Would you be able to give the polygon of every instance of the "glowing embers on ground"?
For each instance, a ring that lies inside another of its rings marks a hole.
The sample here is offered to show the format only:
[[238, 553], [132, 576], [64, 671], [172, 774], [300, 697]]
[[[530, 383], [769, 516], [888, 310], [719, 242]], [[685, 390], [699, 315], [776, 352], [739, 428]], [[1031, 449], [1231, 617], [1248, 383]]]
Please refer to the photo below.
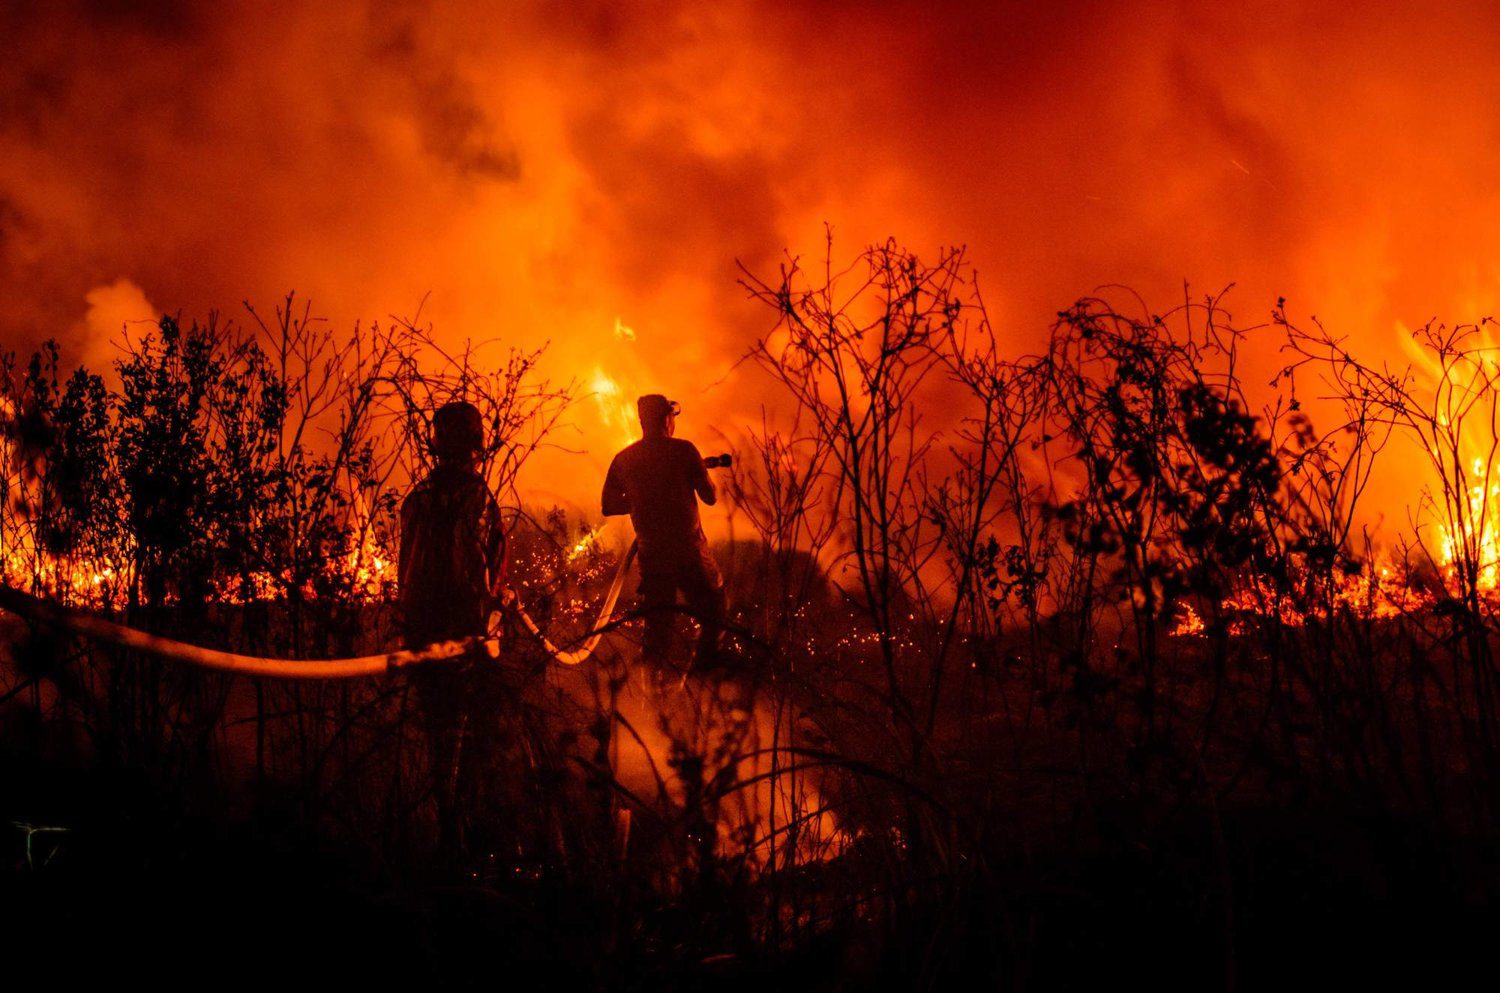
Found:
[[[1241, 636], [1268, 622], [1294, 628], [1303, 626], [1310, 620], [1327, 620], [1330, 616], [1345, 615], [1366, 619], [1391, 619], [1432, 609], [1437, 598], [1411, 566], [1380, 556], [1353, 572], [1335, 570], [1316, 579], [1304, 579], [1290, 592], [1264, 577], [1251, 577], [1218, 604], [1216, 615], [1226, 634]], [[1172, 636], [1202, 636], [1208, 633], [1210, 623], [1193, 603], [1182, 601], [1175, 606]]]
[[[351, 546], [346, 553], [329, 555], [313, 566], [317, 576], [305, 576], [299, 583], [290, 567], [275, 571], [261, 569], [217, 574], [209, 583], [207, 598], [214, 603], [237, 604], [286, 600], [294, 594], [307, 602], [327, 596], [352, 602], [381, 602], [395, 597], [397, 579], [393, 553], [377, 536], [371, 520], [350, 525]], [[32, 523], [23, 519], [0, 520], [0, 583], [71, 606], [97, 608], [121, 607], [129, 600], [129, 590], [141, 580], [131, 563], [134, 549], [126, 547], [119, 557], [95, 557], [73, 554], [55, 554], [37, 546]], [[178, 592], [170, 587], [163, 592], [161, 603], [168, 606], [182, 601]]]
[[397, 574], [394, 551], [377, 538], [372, 518], [361, 516], [348, 526], [352, 542], [347, 552], [325, 556], [316, 567], [317, 577], [305, 576], [299, 584], [290, 568], [277, 571], [255, 570], [239, 575], [230, 574], [220, 577], [215, 586], [214, 600], [229, 603], [269, 602], [287, 599], [295, 589], [299, 599], [307, 601], [321, 600], [320, 587], [330, 591], [326, 596], [351, 602], [376, 603], [393, 599], [397, 592]]
[[0, 557], [0, 583], [29, 592], [39, 593], [62, 602], [80, 606], [99, 607], [118, 602], [130, 570], [111, 562], [85, 560], [64, 556], [57, 556], [36, 550], [28, 536], [11, 534]]

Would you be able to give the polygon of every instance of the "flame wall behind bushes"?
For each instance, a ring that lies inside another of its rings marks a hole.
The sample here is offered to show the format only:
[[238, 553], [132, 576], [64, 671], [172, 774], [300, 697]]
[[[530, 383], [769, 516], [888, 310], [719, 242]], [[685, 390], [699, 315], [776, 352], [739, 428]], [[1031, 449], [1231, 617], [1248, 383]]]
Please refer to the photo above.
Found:
[[428, 420], [435, 407], [454, 398], [474, 402], [485, 417], [486, 443], [479, 466], [493, 491], [513, 497], [516, 473], [549, 433], [570, 400], [536, 375], [537, 355], [492, 346], [446, 355], [414, 325], [369, 326], [338, 336], [288, 297], [271, 320], [243, 327], [214, 320], [184, 328], [171, 318], [124, 339], [111, 390], [99, 374], [81, 366], [69, 374], [52, 344], [28, 359], [0, 356], [0, 454], [4, 459], [0, 514], [0, 568], [8, 582], [49, 596], [111, 608], [258, 601], [348, 603], [389, 598], [395, 587], [396, 511], [411, 482], [429, 468]]

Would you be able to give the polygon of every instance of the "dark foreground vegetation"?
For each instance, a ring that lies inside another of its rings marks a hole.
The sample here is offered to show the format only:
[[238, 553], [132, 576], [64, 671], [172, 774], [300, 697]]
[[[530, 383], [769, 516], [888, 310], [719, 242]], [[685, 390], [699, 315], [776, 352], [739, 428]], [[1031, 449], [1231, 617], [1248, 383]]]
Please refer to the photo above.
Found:
[[[0, 615], [0, 927], [14, 963], [68, 976], [515, 984], [534, 966], [558, 988], [1074, 988], [1124, 982], [1197, 989], [1436, 982], [1489, 966], [1500, 819], [1493, 522], [1483, 481], [1493, 477], [1498, 390], [1480, 326], [1421, 330], [1432, 378], [1367, 366], [1321, 327], [1297, 328], [1277, 308], [1267, 326], [1237, 331], [1214, 298], [1155, 313], [1089, 298], [1061, 313], [1043, 354], [1008, 357], [960, 252], [925, 263], [891, 244], [865, 252], [845, 272], [796, 266], [743, 285], [775, 313], [776, 327], [745, 359], [784, 391], [784, 404], [741, 438], [730, 493], [740, 534], [720, 547], [735, 617], [725, 664], [709, 672], [646, 671], [634, 663], [635, 622], [616, 624], [592, 661], [563, 669], [508, 621], [502, 658], [463, 667], [462, 849], [437, 851], [427, 739], [407, 677], [294, 683], [189, 671]], [[573, 390], [537, 379], [535, 354], [446, 353], [417, 325], [367, 328], [340, 340], [288, 303], [273, 321], [182, 327], [170, 320], [128, 341], [113, 380], [61, 373], [55, 350], [0, 370], [5, 489], [0, 534], [6, 582], [192, 642], [275, 656], [333, 658], [393, 646], [394, 510], [406, 482], [424, 468], [425, 414], [452, 397], [479, 403], [493, 435], [483, 468], [514, 508], [516, 473], [564, 415]], [[588, 631], [618, 554], [561, 511], [514, 510], [510, 561], [519, 598], [561, 644]], [[1422, 529], [1378, 548], [1357, 522], [1377, 458], [1403, 458], [1432, 481]], [[1279, 399], [1255, 417], [1236, 368], [1245, 341], [1285, 355]], [[1332, 429], [1319, 431], [1301, 405], [1315, 396]]]

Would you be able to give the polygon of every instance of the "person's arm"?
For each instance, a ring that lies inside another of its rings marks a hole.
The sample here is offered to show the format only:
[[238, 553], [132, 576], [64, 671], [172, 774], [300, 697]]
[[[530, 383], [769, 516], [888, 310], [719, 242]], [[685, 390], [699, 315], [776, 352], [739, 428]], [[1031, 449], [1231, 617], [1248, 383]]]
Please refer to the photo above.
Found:
[[694, 490], [698, 497], [705, 505], [712, 506], [717, 503], [717, 493], [701, 455], [695, 446], [689, 443], [688, 448], [691, 454], [691, 462], [689, 468], [690, 476]]
[[601, 497], [602, 514], [606, 517], [624, 515], [630, 512], [628, 495], [620, 479], [619, 460], [618, 456], [611, 463], [604, 482]]

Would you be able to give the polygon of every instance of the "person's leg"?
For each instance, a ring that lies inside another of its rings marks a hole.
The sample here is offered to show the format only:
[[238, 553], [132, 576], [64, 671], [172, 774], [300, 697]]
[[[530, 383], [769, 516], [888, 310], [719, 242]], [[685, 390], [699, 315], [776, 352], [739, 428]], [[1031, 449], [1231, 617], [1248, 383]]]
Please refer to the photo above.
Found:
[[504, 740], [515, 709], [515, 693], [519, 687], [509, 681], [519, 675], [517, 671], [497, 665], [482, 652], [473, 655], [463, 672], [458, 724], [460, 731], [456, 760], [454, 764], [453, 807], [458, 836], [463, 851], [473, 852], [486, 837], [486, 809], [497, 783], [493, 781], [515, 748], [515, 742]]
[[686, 577], [683, 586], [688, 608], [699, 625], [699, 632], [694, 655], [694, 666], [711, 665], [717, 662], [723, 623], [726, 611], [726, 597], [723, 587], [716, 574], [709, 574], [703, 570], [695, 570], [694, 574]]
[[[444, 867], [456, 867], [462, 862], [464, 813], [459, 790], [460, 768], [464, 760], [471, 660], [463, 658], [422, 664], [406, 671], [415, 689], [427, 745], [428, 766], [437, 821], [437, 862]], [[452, 602], [422, 610], [419, 616], [406, 619], [405, 640], [409, 648], [420, 648], [432, 643], [462, 637], [474, 630], [472, 611], [460, 612], [464, 605]]]
[[677, 596], [677, 585], [671, 572], [642, 562], [640, 590], [641, 608], [645, 623], [641, 660], [653, 663], [662, 663], [667, 661], [671, 643]]
[[462, 688], [460, 674], [453, 663], [432, 663], [417, 667], [409, 676], [415, 687], [427, 741], [428, 760], [437, 819], [439, 861], [457, 861], [462, 841], [456, 802], [457, 767], [461, 759], [463, 728]]

